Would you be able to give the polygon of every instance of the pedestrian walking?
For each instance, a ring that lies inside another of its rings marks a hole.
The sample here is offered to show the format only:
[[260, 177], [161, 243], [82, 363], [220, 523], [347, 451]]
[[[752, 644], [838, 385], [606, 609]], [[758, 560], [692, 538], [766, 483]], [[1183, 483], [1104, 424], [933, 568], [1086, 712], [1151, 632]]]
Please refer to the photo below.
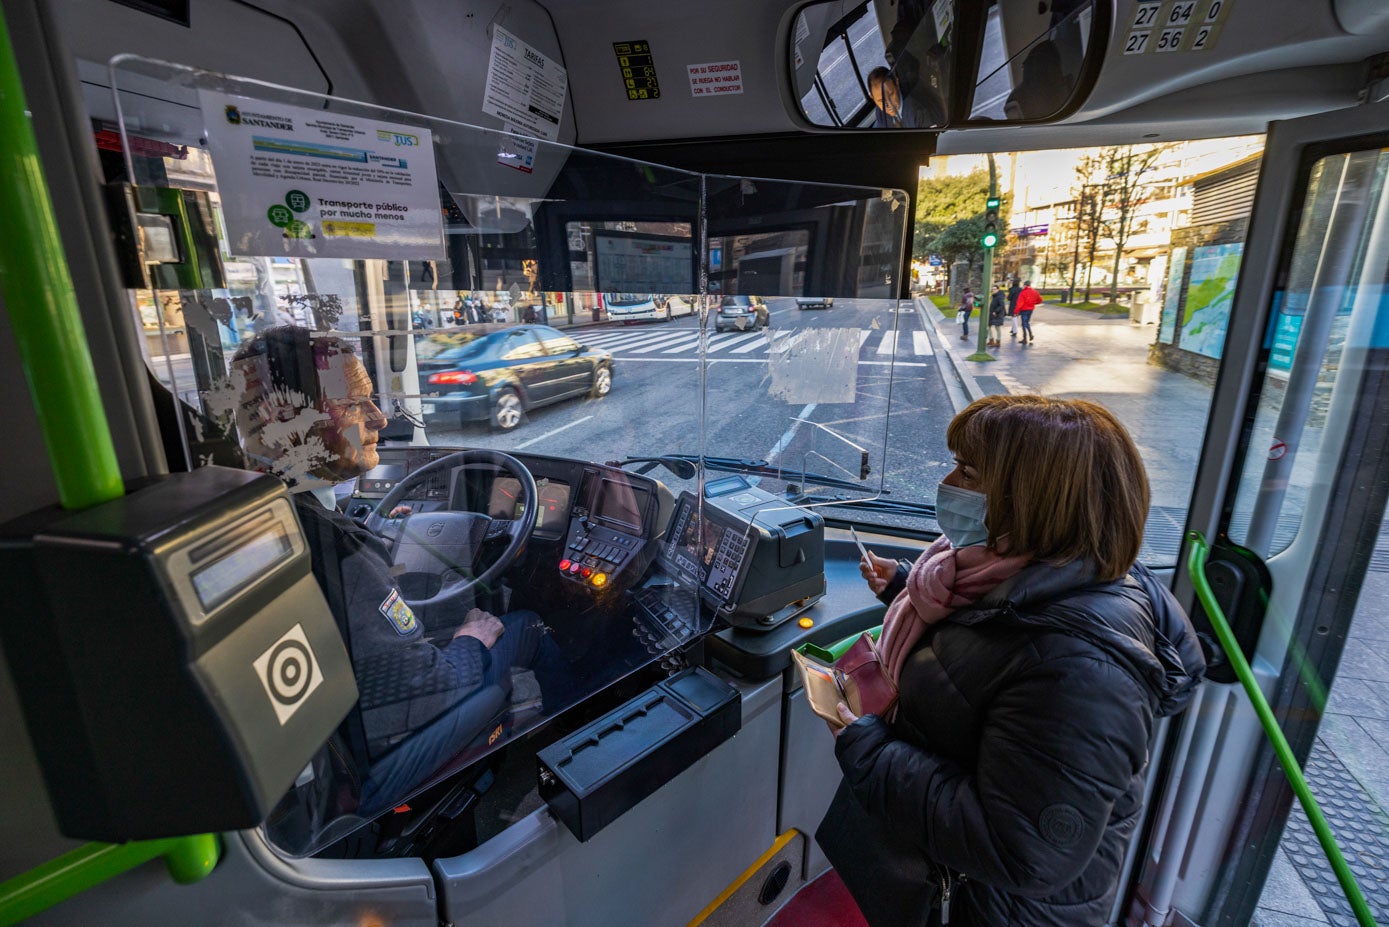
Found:
[[1002, 285], [995, 285], [995, 289], [990, 301], [988, 311], [988, 321], [990, 336], [985, 345], [995, 347], [1001, 346], [1001, 338], [1003, 322], [1007, 315], [1007, 295]]
[[1035, 339], [1031, 326], [1031, 319], [1033, 311], [1042, 301], [1040, 294], [1030, 286], [1030, 281], [1024, 281], [1018, 297], [1017, 308], [1017, 314], [1020, 321], [1023, 335], [1022, 344], [1034, 343]]
[[1017, 306], [1019, 295], [1021, 291], [1018, 278], [1014, 276], [1008, 291], [1008, 314], [1011, 324], [1011, 338], [1016, 339], [1019, 327], [1019, 321], [1017, 315]]
[[961, 341], [967, 341], [969, 336], [969, 320], [974, 307], [974, 295], [971, 289], [966, 287], [962, 295], [961, 301], [957, 309], [957, 319], [961, 327]]

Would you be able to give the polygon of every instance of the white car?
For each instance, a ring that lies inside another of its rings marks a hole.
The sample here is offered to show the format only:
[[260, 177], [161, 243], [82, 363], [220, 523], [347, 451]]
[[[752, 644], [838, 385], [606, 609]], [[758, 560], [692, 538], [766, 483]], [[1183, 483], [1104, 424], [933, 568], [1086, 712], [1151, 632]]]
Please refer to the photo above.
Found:
[[817, 308], [833, 308], [834, 297], [828, 296], [826, 297], [797, 297], [795, 301], [798, 309]]

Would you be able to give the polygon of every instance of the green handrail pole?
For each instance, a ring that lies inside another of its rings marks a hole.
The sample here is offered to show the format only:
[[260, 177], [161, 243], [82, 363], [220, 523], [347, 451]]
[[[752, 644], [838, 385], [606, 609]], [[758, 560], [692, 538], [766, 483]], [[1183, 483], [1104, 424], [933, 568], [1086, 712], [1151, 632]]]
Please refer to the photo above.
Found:
[[0, 224], [6, 231], [0, 238], [0, 285], [64, 508], [81, 509], [122, 496], [124, 490], [108, 425], [96, 383], [96, 375], [78, 313], [76, 301], [20, 80], [7, 25], [0, 13]]
[[155, 858], [163, 857], [171, 877], [182, 885], [195, 882], [212, 871], [220, 858], [220, 843], [215, 835], [190, 836], [119, 844], [91, 843], [77, 848], [28, 872], [0, 884], [0, 927], [10, 927], [97, 884]]
[[[78, 510], [121, 497], [124, 492], [113, 443], [97, 385], [95, 371], [80, 320], [75, 293], [58, 233], [52, 202], [45, 181], [7, 25], [0, 10], [0, 222], [7, 232], [0, 236], [0, 287], [64, 508]], [[172, 878], [181, 884], [199, 880], [212, 870], [221, 855], [217, 836], [206, 834], [121, 844], [91, 843], [0, 884], [0, 927], [8, 927], [94, 885], [154, 858], [163, 857]]]
[[1210, 547], [1200, 532], [1189, 532], [1187, 536], [1191, 544], [1188, 567], [1193, 586], [1225, 653], [1244, 688], [1284, 771], [1311, 824], [1334, 871], [1360, 927], [1376, 927], [1376, 921], [1331, 831], [1329, 824], [1312, 794], [1305, 777], [1229, 625], [1205, 575], [1205, 565]]

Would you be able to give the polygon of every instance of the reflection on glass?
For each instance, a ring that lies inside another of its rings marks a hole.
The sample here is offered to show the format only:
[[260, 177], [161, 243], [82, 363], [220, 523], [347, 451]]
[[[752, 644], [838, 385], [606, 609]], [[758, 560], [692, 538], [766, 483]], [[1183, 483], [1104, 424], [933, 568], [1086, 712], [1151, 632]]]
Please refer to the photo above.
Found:
[[946, 125], [952, 64], [951, 53], [955, 15], [955, 0], [901, 0], [895, 3], [864, 3], [846, 13], [840, 3], [811, 4], [798, 12], [793, 43], [794, 80], [803, 115], [814, 125], [892, 128], [932, 128]]
[[1380, 311], [1378, 291], [1387, 269], [1383, 188], [1389, 161], [1379, 149], [1327, 156], [1312, 165], [1294, 246], [1285, 268], [1285, 286], [1276, 295], [1270, 334], [1270, 356], [1229, 530], [1232, 539], [1266, 557], [1286, 549], [1298, 532], [1316, 474], [1333, 392], [1340, 376], [1349, 332], [1357, 314], [1366, 319]]
[[[507, 141], [501, 133], [128, 58], [115, 77], [125, 114], [167, 129], [170, 153], [156, 164], [132, 164], [137, 176], [162, 173], [213, 216], [247, 192], [217, 181], [228, 175], [195, 147], [205, 126], [165, 117], [159, 97], [121, 91], [122, 75], [132, 71], [174, 100], [209, 86], [256, 102], [244, 111], [273, 114], [281, 105], [393, 122], [430, 133], [438, 175], [443, 255], [322, 257], [317, 239], [270, 236], [284, 254], [243, 254], [243, 242], [212, 221], [197, 280], [158, 266], [150, 289], [131, 292], [131, 308], [148, 322], [150, 363], [187, 409], [185, 444], [191, 462], [252, 466], [282, 479], [292, 493], [314, 557], [314, 572], [348, 642], [362, 699], [265, 825], [272, 842], [289, 854], [318, 853], [378, 815], [511, 746], [523, 752], [532, 732], [563, 733], [575, 703], [607, 700], [669, 673], [712, 625], [716, 607], [751, 609], [738, 598], [733, 541], [727, 541], [714, 587], [681, 574], [661, 553], [677, 497], [699, 498], [705, 467], [758, 482], [776, 508], [875, 498], [886, 470], [884, 444], [892, 370], [900, 362], [927, 391], [927, 332], [894, 301], [908, 212], [901, 192], [694, 175], [537, 141], [530, 174], [497, 160]], [[813, 295], [821, 310], [803, 313], [793, 295]]]
[[1041, 4], [1027, 0], [992, 0], [981, 8], [981, 32], [959, 31], [955, 0], [876, 0], [849, 9], [837, 2], [814, 3], [798, 11], [792, 39], [791, 55], [794, 90], [803, 115], [812, 125], [854, 128], [924, 129], [945, 127], [952, 122], [949, 107], [959, 61], [973, 67], [976, 40], [979, 44], [972, 99], [966, 118], [971, 120], [1028, 121], [1050, 118], [1067, 106], [1079, 84], [1094, 19], [1094, 0], [1059, 0]]
[[969, 119], [1032, 120], [1047, 118], [1061, 111], [1071, 97], [1079, 82], [1093, 16], [1093, 0], [1057, 0], [1049, 4], [994, 0], [989, 6]]

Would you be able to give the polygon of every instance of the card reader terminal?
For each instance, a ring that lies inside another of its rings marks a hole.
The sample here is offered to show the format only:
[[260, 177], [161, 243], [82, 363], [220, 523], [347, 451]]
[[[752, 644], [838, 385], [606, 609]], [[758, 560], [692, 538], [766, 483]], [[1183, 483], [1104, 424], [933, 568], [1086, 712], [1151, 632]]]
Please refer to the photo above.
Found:
[[662, 567], [684, 582], [697, 586], [705, 603], [730, 625], [755, 629], [770, 629], [815, 603], [825, 592], [823, 519], [816, 513], [796, 506], [739, 478], [710, 484], [702, 501], [689, 491], [680, 495], [662, 554]]

